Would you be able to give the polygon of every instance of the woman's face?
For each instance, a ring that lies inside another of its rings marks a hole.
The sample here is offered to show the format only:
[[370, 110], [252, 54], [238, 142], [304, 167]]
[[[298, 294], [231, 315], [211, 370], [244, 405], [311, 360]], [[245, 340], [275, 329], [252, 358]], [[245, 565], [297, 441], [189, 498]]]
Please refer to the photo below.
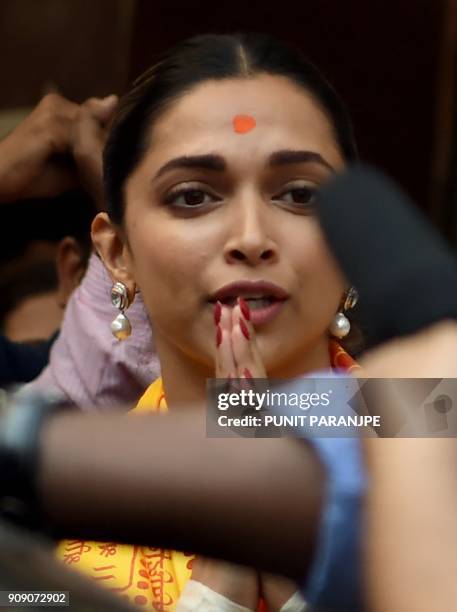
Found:
[[249, 78], [204, 82], [171, 105], [150, 130], [149, 146], [142, 160], [126, 182], [125, 243], [123, 253], [130, 276], [142, 292], [157, 338], [158, 346], [170, 353], [182, 352], [203, 365], [213, 368], [215, 349], [213, 313], [215, 299], [231, 305], [239, 294], [251, 305], [258, 343], [268, 372], [274, 374], [325, 338], [328, 326], [339, 305], [344, 289], [343, 281], [325, 244], [313, 211], [313, 190], [345, 166], [330, 124], [311, 96], [284, 77], [263, 75]]

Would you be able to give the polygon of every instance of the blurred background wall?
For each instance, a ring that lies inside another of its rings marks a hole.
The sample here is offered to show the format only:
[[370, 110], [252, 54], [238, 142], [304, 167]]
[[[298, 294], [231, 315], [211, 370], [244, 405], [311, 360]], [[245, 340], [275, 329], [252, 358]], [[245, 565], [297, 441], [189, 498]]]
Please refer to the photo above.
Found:
[[384, 169], [399, 181], [449, 238], [457, 240], [457, 95], [457, 0], [311, 0], [291, 1], [227, 0], [223, 3], [212, 0], [177, 1], [173, 0], [0, 0], [0, 134], [5, 133], [49, 90], [57, 90], [70, 99], [81, 101], [90, 96], [122, 92], [131, 80], [150, 64], [156, 53], [184, 37], [210, 31], [222, 32], [247, 29], [269, 32], [301, 48], [324, 72], [346, 101], [353, 118], [362, 157]]

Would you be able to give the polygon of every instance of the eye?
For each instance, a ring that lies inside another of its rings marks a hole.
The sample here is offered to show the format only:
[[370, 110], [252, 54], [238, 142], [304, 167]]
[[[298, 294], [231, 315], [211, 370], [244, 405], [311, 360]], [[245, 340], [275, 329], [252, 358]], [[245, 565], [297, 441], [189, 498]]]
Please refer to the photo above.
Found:
[[164, 201], [166, 205], [169, 205], [181, 208], [198, 208], [210, 203], [219, 201], [220, 199], [199, 186], [195, 186], [190, 185], [186, 187], [181, 185], [180, 187], [175, 189], [167, 195]]
[[296, 208], [309, 209], [313, 208], [315, 197], [316, 186], [299, 181], [288, 185], [287, 188], [272, 198], [273, 200], [287, 204]]

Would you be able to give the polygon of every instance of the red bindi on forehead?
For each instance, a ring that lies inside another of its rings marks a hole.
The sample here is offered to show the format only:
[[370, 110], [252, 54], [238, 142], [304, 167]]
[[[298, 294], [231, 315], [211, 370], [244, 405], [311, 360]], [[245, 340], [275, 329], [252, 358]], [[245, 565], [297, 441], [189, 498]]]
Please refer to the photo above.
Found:
[[256, 127], [256, 121], [252, 116], [246, 115], [236, 115], [233, 119], [232, 124], [233, 122], [233, 128], [234, 132], [241, 134], [245, 134], [249, 132]]

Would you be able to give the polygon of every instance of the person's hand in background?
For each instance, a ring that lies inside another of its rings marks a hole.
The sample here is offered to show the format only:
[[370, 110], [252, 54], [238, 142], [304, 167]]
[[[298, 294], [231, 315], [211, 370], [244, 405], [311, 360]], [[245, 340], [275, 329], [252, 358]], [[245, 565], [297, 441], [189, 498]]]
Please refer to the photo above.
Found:
[[79, 107], [77, 116], [73, 126], [73, 147], [72, 152], [80, 184], [87, 193], [92, 196], [98, 210], [105, 210], [105, 203], [103, 183], [103, 150], [107, 136], [110, 122], [118, 99], [114, 94], [103, 99], [90, 98]]
[[[204, 589], [201, 594], [201, 600], [197, 606], [189, 607], [186, 603], [186, 591], [183, 592], [182, 600], [178, 606], [178, 611], [183, 612], [187, 610], [202, 610], [221, 609], [232, 612], [251, 610], [257, 610], [259, 595], [257, 574], [256, 570], [223, 561], [197, 557], [192, 563], [192, 581], [205, 586], [211, 591]], [[222, 596], [225, 600], [218, 601], [217, 595]], [[194, 587], [191, 587], [191, 592], [194, 592]], [[208, 607], [211, 602], [214, 607]]]
[[302, 596], [296, 583], [283, 577], [266, 573], [262, 573], [260, 577], [261, 578], [260, 587], [262, 599], [265, 601], [267, 612], [305, 612], [306, 608], [306, 603]]
[[410, 336], [391, 340], [379, 347], [367, 352], [360, 361], [364, 374], [371, 378], [457, 378], [457, 322], [450, 320], [445, 320], [436, 323]]
[[[457, 441], [452, 435], [451, 427], [441, 433], [444, 438], [368, 438], [363, 441], [364, 456], [370, 476], [370, 485], [366, 506], [367, 536], [365, 546], [367, 585], [366, 589], [373, 612], [388, 610], [401, 610], [407, 612], [430, 612], [454, 609], [457, 595], [453, 570], [457, 562], [457, 530], [455, 520], [457, 509]], [[457, 377], [457, 322], [443, 320], [411, 336], [391, 341], [369, 353], [363, 363], [366, 376], [381, 378], [404, 377], [409, 379], [434, 377], [438, 380]], [[421, 417], [423, 409], [414, 394], [421, 384], [420, 380], [413, 380], [411, 389], [404, 385], [396, 386], [396, 395], [391, 399], [390, 410], [400, 412], [407, 405]], [[445, 414], [437, 414], [446, 419]]]
[[[19, 200], [52, 197], [73, 189], [82, 183], [87, 188], [88, 182], [93, 189], [95, 168], [100, 172], [101, 166], [101, 150], [104, 132], [117, 102], [117, 96], [109, 96], [103, 99], [92, 98], [82, 105], [75, 104], [56, 94], [48, 94], [40, 102], [28, 117], [0, 142], [0, 202], [13, 202]], [[99, 194], [100, 190], [98, 186], [94, 190]]]

